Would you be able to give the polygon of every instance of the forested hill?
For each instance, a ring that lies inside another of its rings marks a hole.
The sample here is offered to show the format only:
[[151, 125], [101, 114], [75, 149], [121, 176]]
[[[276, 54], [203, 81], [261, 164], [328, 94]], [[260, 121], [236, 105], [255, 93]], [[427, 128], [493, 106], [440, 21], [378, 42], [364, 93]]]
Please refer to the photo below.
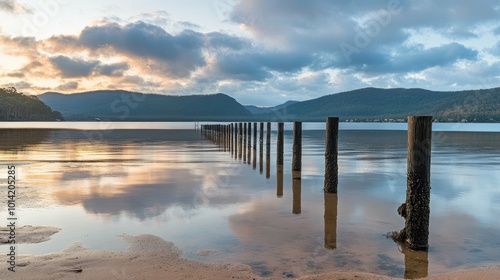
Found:
[[[432, 115], [437, 121], [452, 122], [459, 122], [463, 121], [474, 122], [500, 122], [500, 88], [450, 92], [440, 92], [421, 89], [392, 89], [364, 88], [325, 96], [315, 99], [292, 104], [281, 110], [273, 113], [286, 121], [298, 120], [307, 121], [323, 121], [328, 116], [339, 116], [341, 120], [368, 121], [379, 120], [379, 121], [403, 119], [410, 115]], [[273, 116], [268, 114], [268, 118]]]
[[50, 121], [63, 120], [62, 115], [58, 112], [52, 111], [52, 109], [46, 105], [35, 96], [28, 96], [19, 92], [14, 88], [0, 88], [0, 121]]
[[224, 94], [199, 95], [183, 96], [171, 96], [155, 94], [146, 94], [118, 90], [114, 91], [97, 91], [69, 94], [63, 94], [50, 92], [39, 95], [40, 99], [52, 108], [61, 112], [67, 119], [92, 118], [120, 121], [192, 121], [201, 120], [244, 119], [250, 117], [252, 114], [234, 99]]

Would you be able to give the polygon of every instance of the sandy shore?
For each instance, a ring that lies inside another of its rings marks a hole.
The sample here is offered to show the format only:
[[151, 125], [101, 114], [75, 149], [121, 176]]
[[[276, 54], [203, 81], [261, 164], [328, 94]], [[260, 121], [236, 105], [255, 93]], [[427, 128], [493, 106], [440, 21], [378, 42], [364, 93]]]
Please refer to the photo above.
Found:
[[[27, 255], [17, 256], [15, 272], [8, 271], [8, 264], [2, 260], [0, 267], [0, 279], [116, 279], [211, 279], [215, 280], [224, 279], [270, 279], [256, 276], [249, 267], [244, 265], [218, 264], [207, 264], [181, 258], [181, 250], [172, 243], [152, 235], [141, 235], [137, 236], [123, 235], [122, 238], [129, 244], [129, 249], [124, 252], [87, 251], [80, 244], [76, 243], [62, 252], [39, 256]], [[500, 267], [455, 272], [447, 274], [431, 276], [423, 279], [456, 279], [460, 280], [471, 279], [500, 279]], [[354, 279], [358, 280], [381, 279], [399, 279], [372, 274], [353, 272], [331, 272], [333, 273], [303, 277], [298, 279], [318, 280], [329, 279]], [[36, 230], [28, 229], [32, 236], [39, 236], [42, 231], [45, 235], [57, 229], [48, 227], [44, 230], [39, 228]]]

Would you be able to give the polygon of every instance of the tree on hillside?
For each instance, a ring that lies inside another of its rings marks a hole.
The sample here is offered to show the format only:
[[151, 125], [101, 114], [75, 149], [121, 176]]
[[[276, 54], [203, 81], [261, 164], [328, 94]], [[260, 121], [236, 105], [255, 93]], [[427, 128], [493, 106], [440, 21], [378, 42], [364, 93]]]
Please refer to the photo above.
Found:
[[29, 96], [17, 91], [13, 86], [8, 88], [0, 88], [0, 121], [50, 121], [63, 120], [61, 113], [54, 111], [35, 96]]

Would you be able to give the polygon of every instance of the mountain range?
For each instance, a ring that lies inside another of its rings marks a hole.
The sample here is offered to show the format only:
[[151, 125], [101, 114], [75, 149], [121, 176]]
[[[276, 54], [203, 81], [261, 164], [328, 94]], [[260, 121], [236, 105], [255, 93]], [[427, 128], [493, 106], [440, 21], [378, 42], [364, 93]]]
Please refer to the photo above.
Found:
[[61, 112], [67, 120], [78, 120], [101, 119], [131, 121], [245, 121], [323, 121], [328, 116], [338, 116], [344, 121], [404, 121], [408, 115], [432, 115], [436, 121], [461, 122], [500, 122], [500, 88], [460, 91], [439, 92], [422, 89], [394, 89], [365, 88], [356, 90], [333, 94], [306, 101], [289, 101], [274, 107], [243, 106], [233, 98], [221, 93], [208, 95], [172, 96], [153, 94], [146, 94], [124, 91], [97, 91], [69, 94], [50, 92], [39, 95], [38, 98], [54, 110]]

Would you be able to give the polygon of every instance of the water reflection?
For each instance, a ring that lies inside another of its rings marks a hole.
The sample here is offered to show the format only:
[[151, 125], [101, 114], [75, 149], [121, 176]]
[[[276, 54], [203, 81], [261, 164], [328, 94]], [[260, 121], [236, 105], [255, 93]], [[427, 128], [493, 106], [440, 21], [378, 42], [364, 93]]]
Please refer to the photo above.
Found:
[[301, 214], [301, 201], [302, 185], [301, 187], [302, 182], [301, 175], [301, 171], [293, 171], [292, 174], [293, 178], [292, 179], [292, 192], [293, 202], [292, 213], [295, 214]]
[[277, 197], [279, 198], [283, 197], [283, 181], [284, 177], [283, 170], [283, 165], [279, 165], [275, 168], [277, 169], [276, 175], [277, 181]]
[[15, 151], [22, 150], [30, 146], [36, 145], [42, 143], [48, 138], [50, 134], [48, 130], [38, 129], [0, 129], [0, 150], [9, 151]]
[[262, 174], [263, 172], [263, 143], [261, 140], [259, 150], [259, 173]]
[[[335, 270], [358, 270], [399, 277], [417, 277], [460, 269], [498, 264], [500, 240], [494, 238], [500, 234], [500, 190], [497, 185], [500, 180], [500, 134], [482, 134], [444, 133], [439, 137], [434, 137], [431, 202], [430, 247], [428, 255], [398, 248], [383, 235], [404, 225], [395, 211], [406, 196], [406, 131], [339, 131], [339, 197], [333, 194], [324, 194], [322, 189], [324, 166], [324, 131], [303, 131], [303, 169], [299, 177], [290, 171], [291, 150], [285, 149], [284, 166], [271, 167], [270, 152], [266, 152], [266, 176], [259, 176], [247, 165], [230, 159], [228, 153], [221, 153], [213, 142], [201, 139], [191, 131], [162, 130], [104, 131], [80, 131], [48, 130], [40, 133], [8, 132], [0, 141], [0, 159], [2, 164], [15, 163], [19, 165], [26, 192], [19, 201], [22, 205], [24, 221], [58, 226], [64, 229], [46, 244], [47, 248], [80, 240], [93, 249], [117, 242], [114, 238], [121, 233], [151, 233], [175, 242], [188, 252], [211, 248], [220, 252], [219, 256], [203, 260], [214, 261], [219, 259], [253, 265], [258, 271], [276, 278], [286, 275], [298, 276]], [[95, 241], [89, 241], [81, 232], [71, 231], [75, 227], [95, 230]], [[235, 140], [235, 157], [242, 157], [243, 138], [241, 133]], [[263, 173], [264, 141], [259, 143], [259, 170]], [[77, 218], [65, 214], [76, 208], [83, 213]], [[289, 132], [285, 137], [285, 143], [292, 143], [292, 138]], [[293, 186], [291, 191], [283, 191], [283, 186]], [[270, 168], [276, 168], [271, 177]], [[45, 214], [40, 216], [40, 206]]]
[[428, 251], [414, 251], [410, 249], [405, 246], [401, 246], [402, 252], [404, 255], [405, 262], [405, 266], [404, 279], [412, 279], [423, 278], [428, 276], [428, 268], [429, 264], [428, 257]]
[[333, 250], [337, 248], [337, 218], [338, 196], [336, 193], [328, 193], [324, 192], [324, 206], [325, 210], [324, 215], [324, 244], [325, 248]]

